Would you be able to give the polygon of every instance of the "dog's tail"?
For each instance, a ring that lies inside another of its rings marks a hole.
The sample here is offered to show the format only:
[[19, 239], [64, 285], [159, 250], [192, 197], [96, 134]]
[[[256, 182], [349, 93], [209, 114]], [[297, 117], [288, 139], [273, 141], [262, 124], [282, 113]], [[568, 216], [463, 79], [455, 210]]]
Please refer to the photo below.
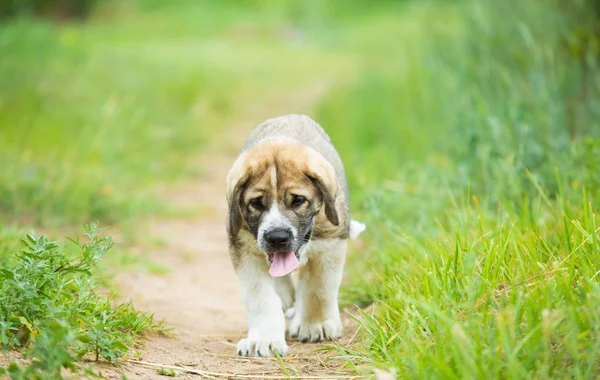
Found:
[[351, 220], [349, 230], [350, 239], [354, 240], [355, 239], [366, 229], [366, 225], [363, 223], [359, 222], [355, 220]]

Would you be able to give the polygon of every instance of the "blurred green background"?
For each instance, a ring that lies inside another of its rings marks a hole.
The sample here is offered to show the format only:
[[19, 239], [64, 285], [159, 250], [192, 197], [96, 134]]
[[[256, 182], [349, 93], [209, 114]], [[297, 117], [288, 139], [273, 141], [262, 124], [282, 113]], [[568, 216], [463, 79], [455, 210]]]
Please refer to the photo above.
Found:
[[392, 368], [403, 378], [536, 378], [559, 377], [592, 378], [600, 375], [600, 234], [596, 215], [600, 186], [600, 84], [598, 60], [600, 56], [600, 7], [595, 0], [479, 1], [240, 0], [210, 1], [5, 1], [0, 4], [0, 174], [0, 216], [3, 222], [25, 225], [78, 224], [96, 219], [118, 224], [165, 210], [156, 194], [157, 186], [202, 174], [193, 160], [214, 135], [242, 119], [241, 112], [264, 100], [302, 90], [307, 83], [325, 82], [329, 88], [311, 114], [330, 134], [346, 165], [351, 186], [353, 213], [370, 225], [364, 241], [350, 256], [343, 297], [346, 304], [371, 305], [361, 318], [364, 335], [360, 346], [341, 351], [361, 364]]

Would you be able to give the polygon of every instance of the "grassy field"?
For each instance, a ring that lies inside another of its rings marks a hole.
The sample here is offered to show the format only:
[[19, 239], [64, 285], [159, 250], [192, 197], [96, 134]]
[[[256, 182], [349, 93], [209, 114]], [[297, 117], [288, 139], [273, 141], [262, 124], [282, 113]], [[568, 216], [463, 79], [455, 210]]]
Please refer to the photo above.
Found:
[[315, 115], [329, 129], [349, 169], [357, 213], [368, 221], [368, 245], [353, 256], [348, 266], [353, 287], [346, 294], [346, 301], [371, 306], [360, 318], [365, 338], [361, 347], [346, 352], [361, 363], [389, 368], [402, 378], [596, 378], [600, 367], [600, 264], [600, 222], [597, 218], [597, 200], [600, 195], [600, 120], [598, 55], [597, 14], [582, 5], [565, 9], [552, 2], [464, 2], [445, 4], [410, 3], [399, 14], [386, 14], [379, 25], [389, 20], [389, 28], [362, 30], [371, 39], [382, 43], [371, 47], [376, 60], [364, 69], [363, 79], [332, 92]]
[[155, 194], [156, 187], [199, 173], [193, 162], [199, 148], [259, 98], [319, 78], [334, 78], [332, 89], [312, 114], [328, 131], [345, 160], [351, 185], [354, 214], [369, 225], [362, 247], [353, 251], [347, 266], [348, 285], [343, 289], [343, 303], [363, 305], [361, 344], [340, 352], [364, 368], [381, 367], [403, 378], [592, 378], [600, 376], [600, 223], [597, 219], [597, 200], [600, 195], [600, 101], [598, 11], [584, 1], [568, 4], [550, 0], [531, 2], [454, 1], [450, 2], [346, 2], [344, 7], [333, 1], [247, 1], [235, 2], [141, 2], [135, 7], [119, 7], [116, 17], [102, 7], [88, 23], [53, 24], [25, 19], [0, 25], [0, 163], [0, 214], [5, 225], [19, 221], [19, 227], [5, 227], [2, 242], [13, 241], [23, 226], [82, 223], [97, 219], [119, 224], [164, 210]]

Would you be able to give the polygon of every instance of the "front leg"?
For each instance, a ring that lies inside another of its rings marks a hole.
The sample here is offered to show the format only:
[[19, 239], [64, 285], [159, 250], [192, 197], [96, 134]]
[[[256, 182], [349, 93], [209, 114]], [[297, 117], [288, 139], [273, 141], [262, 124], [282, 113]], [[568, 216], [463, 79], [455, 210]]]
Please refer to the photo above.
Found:
[[280, 277], [273, 277], [274, 285], [276, 292], [280, 298], [282, 303], [282, 309], [287, 313], [291, 309], [293, 309], [295, 300], [295, 290], [294, 285], [292, 281], [291, 274]]
[[268, 274], [265, 261], [253, 256], [244, 258], [236, 268], [236, 272], [247, 314], [248, 334], [247, 338], [240, 340], [237, 347], [238, 356], [265, 357], [275, 354], [282, 356], [287, 355], [288, 347], [285, 340], [285, 319], [280, 298], [275, 291], [273, 278]]
[[331, 241], [318, 241], [314, 244], [309, 252], [307, 264], [301, 268], [297, 290], [296, 313], [290, 325], [290, 335], [297, 338], [302, 342], [316, 342], [327, 339], [339, 339], [342, 335], [343, 329], [338, 306], [338, 293], [342, 278], [347, 245], [347, 240], [335, 240]]

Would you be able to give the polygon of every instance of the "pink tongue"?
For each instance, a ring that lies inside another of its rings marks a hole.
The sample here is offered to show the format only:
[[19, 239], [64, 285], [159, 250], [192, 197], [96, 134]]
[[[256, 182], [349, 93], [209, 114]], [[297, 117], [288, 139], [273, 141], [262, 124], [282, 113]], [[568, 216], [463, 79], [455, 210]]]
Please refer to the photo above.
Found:
[[269, 270], [269, 274], [274, 277], [279, 277], [284, 276], [288, 274], [296, 268], [299, 264], [299, 262], [295, 255], [294, 251], [286, 251], [284, 252], [280, 252], [275, 254], [271, 265]]

